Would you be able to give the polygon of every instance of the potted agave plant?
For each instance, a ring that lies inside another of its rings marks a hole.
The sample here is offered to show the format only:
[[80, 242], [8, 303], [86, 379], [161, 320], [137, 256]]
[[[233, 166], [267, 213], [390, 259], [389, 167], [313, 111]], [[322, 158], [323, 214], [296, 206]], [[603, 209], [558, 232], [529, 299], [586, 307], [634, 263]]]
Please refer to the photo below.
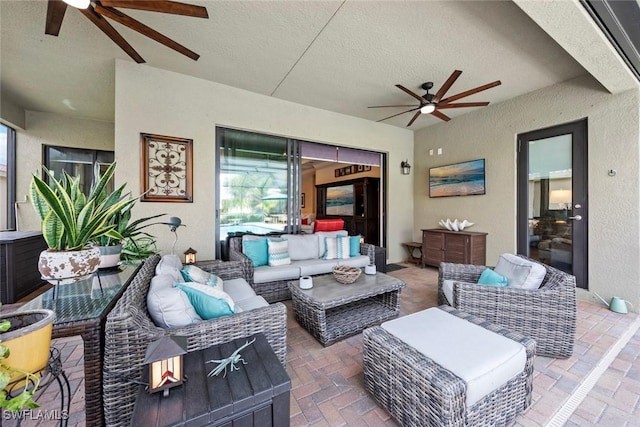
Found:
[[91, 244], [104, 235], [121, 241], [122, 237], [111, 220], [115, 215], [134, 204], [135, 200], [121, 194], [122, 188], [105, 195], [105, 188], [114, 175], [116, 164], [115, 161], [105, 172], [94, 186], [88, 196], [81, 191], [79, 177], [73, 177], [64, 172], [61, 178], [57, 179], [45, 168], [48, 178], [48, 183], [36, 175], [32, 177], [30, 188], [31, 203], [42, 222], [42, 232], [48, 248], [40, 254], [38, 267], [42, 277], [54, 285], [70, 283], [83, 279], [97, 270], [100, 262], [100, 250]]
[[[40, 372], [47, 364], [49, 357], [49, 351], [54, 315], [54, 311], [41, 309], [21, 312], [16, 312], [0, 316], [0, 407], [15, 412], [25, 409], [32, 409], [39, 406], [35, 401], [33, 397], [39, 385], [40, 379]], [[15, 395], [10, 397], [9, 392], [15, 389], [19, 392]]]

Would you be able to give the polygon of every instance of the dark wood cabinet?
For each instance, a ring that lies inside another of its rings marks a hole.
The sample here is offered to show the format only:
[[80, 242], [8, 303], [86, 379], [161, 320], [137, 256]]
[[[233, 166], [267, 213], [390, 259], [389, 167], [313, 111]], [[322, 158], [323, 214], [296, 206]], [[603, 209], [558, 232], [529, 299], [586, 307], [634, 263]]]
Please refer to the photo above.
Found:
[[486, 265], [486, 239], [487, 233], [479, 232], [457, 231], [459, 232], [439, 229], [423, 229], [422, 245], [423, 265], [438, 267], [441, 262], [447, 262], [465, 264]]
[[41, 287], [44, 282], [38, 270], [39, 253], [48, 248], [47, 247], [41, 232], [29, 231], [25, 232], [15, 231], [0, 232], [0, 301], [4, 304], [10, 304], [15, 302]]
[[[188, 353], [184, 356], [184, 370], [187, 380], [184, 384], [170, 389], [169, 397], [163, 397], [163, 393], [148, 394], [143, 385], [140, 385], [130, 426], [196, 426], [229, 427], [266, 426], [285, 427], [290, 425], [290, 394], [291, 382], [285, 370], [278, 360], [263, 334], [256, 334], [256, 341], [240, 352], [243, 361], [236, 364], [237, 370], [214, 376], [206, 375], [218, 364], [208, 364], [209, 360], [220, 360], [229, 356], [247, 342], [251, 341], [252, 337], [238, 339], [201, 350]], [[148, 379], [148, 370], [144, 370], [143, 381]]]
[[[380, 203], [380, 179], [367, 177], [358, 179], [338, 182], [327, 184], [317, 185], [317, 210], [316, 217], [321, 219], [328, 218], [342, 218], [345, 223], [344, 228], [352, 235], [362, 235], [367, 243], [380, 246], [380, 223], [379, 219]], [[332, 202], [332, 188], [351, 186], [352, 194], [352, 209], [347, 204], [344, 215], [334, 211], [338, 210]]]

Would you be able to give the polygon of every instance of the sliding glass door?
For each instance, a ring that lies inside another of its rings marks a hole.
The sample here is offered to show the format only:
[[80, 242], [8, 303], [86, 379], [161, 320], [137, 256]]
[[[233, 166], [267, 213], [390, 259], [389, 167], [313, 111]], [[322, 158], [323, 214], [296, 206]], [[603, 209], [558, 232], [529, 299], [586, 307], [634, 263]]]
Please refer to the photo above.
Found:
[[[317, 185], [329, 182], [337, 182], [372, 175], [372, 167], [377, 170], [376, 178], [381, 179], [380, 168], [382, 157], [380, 153], [316, 143], [275, 136], [223, 128], [216, 128], [216, 166], [218, 187], [216, 193], [216, 252], [220, 258], [226, 258], [226, 237], [238, 233], [250, 233], [261, 234], [289, 232], [298, 234], [302, 227], [302, 211], [314, 218], [318, 212], [314, 209]], [[319, 168], [311, 178], [307, 175], [303, 192], [302, 167], [303, 157], [307, 162], [307, 173], [311, 163]], [[384, 198], [381, 185], [377, 193], [376, 218], [383, 218], [381, 208]], [[384, 236], [384, 228], [380, 222], [377, 226], [381, 231], [371, 243], [380, 244], [380, 236]]]
[[298, 198], [300, 185], [298, 141], [274, 136], [221, 128], [217, 128], [218, 154], [217, 159], [218, 181], [216, 223], [218, 248], [216, 253], [220, 254], [220, 242], [225, 240], [229, 234], [242, 233], [266, 234], [272, 232], [293, 231], [297, 228], [300, 206]]

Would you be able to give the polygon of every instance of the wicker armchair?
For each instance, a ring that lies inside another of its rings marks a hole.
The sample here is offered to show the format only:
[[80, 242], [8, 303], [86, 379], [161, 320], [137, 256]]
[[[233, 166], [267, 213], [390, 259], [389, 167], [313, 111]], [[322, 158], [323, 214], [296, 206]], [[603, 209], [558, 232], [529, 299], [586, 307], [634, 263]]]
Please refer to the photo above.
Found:
[[[539, 289], [527, 290], [517, 288], [485, 286], [476, 284], [485, 266], [441, 263], [439, 267], [438, 290], [438, 304], [448, 304], [462, 311], [481, 317], [490, 322], [500, 324], [513, 331], [535, 339], [537, 343], [536, 355], [564, 358], [572, 356], [574, 346], [576, 326], [576, 284], [574, 276], [544, 264], [547, 272]], [[443, 280], [455, 280], [453, 288], [453, 301], [449, 304], [443, 292]]]
[[[286, 307], [280, 303], [220, 318], [205, 321], [184, 327], [168, 330], [155, 326], [149, 315], [146, 305], [147, 293], [160, 256], [156, 255], [146, 260], [107, 318], [105, 328], [105, 355], [103, 375], [103, 393], [105, 420], [107, 425], [128, 425], [133, 411], [139, 381], [143, 371], [143, 362], [147, 345], [158, 338], [168, 335], [186, 336], [188, 340], [188, 352], [195, 351], [235, 339], [249, 336], [256, 333], [263, 333], [283, 366], [286, 361]], [[241, 263], [235, 262], [212, 261], [198, 264], [198, 266], [226, 280], [245, 276]]]

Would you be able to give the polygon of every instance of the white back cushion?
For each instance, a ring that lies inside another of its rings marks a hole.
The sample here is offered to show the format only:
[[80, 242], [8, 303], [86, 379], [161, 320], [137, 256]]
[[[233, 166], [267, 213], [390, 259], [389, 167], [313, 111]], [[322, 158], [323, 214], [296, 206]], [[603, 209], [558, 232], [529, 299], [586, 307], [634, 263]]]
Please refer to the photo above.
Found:
[[175, 283], [183, 280], [182, 275], [180, 271], [183, 267], [180, 258], [176, 255], [164, 255], [159, 262], [156, 267], [156, 275], [170, 274], [173, 278]]
[[288, 247], [289, 255], [292, 261], [315, 259], [319, 258], [318, 251], [318, 236], [314, 234], [285, 234], [280, 237], [288, 239]]
[[547, 273], [545, 267], [539, 264], [508, 253], [505, 253], [500, 256], [494, 271], [499, 274], [507, 278], [509, 287], [513, 287], [525, 289], [538, 289]]
[[198, 315], [188, 299], [187, 295], [182, 291], [172, 286], [175, 284], [172, 274], [163, 274], [152, 277], [150, 287], [147, 296], [147, 308], [152, 319], [157, 326], [167, 329], [171, 329], [186, 326], [203, 320]]

